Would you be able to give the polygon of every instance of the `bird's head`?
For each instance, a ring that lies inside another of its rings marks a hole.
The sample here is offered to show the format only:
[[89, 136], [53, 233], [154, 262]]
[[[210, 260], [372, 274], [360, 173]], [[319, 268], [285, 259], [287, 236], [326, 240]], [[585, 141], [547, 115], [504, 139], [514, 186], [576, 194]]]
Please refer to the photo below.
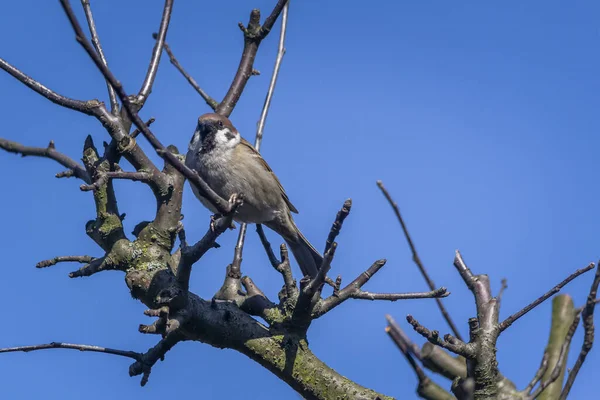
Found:
[[194, 150], [205, 153], [217, 149], [229, 149], [235, 147], [240, 141], [240, 134], [227, 117], [214, 113], [208, 113], [199, 117], [197, 126], [189, 145], [190, 150]]

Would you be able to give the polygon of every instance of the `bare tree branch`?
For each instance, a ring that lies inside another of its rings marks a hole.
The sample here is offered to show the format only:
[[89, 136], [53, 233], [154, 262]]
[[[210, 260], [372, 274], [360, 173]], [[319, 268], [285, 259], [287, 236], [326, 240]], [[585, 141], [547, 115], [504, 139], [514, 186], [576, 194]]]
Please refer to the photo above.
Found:
[[153, 50], [151, 59], [146, 76], [137, 97], [137, 102], [139, 105], [143, 105], [147, 99], [151, 91], [158, 69], [170, 21], [173, 4], [173, 0], [165, 0], [165, 4], [158, 33]]
[[558, 284], [549, 291], [516, 313], [512, 315], [503, 321], [499, 326], [500, 333], [506, 329], [510, 326], [517, 320], [530, 311], [558, 292], [566, 285], [573, 280], [584, 273], [589, 271], [594, 268], [595, 264], [591, 262], [587, 267], [577, 270], [564, 280]]
[[95, 258], [91, 256], [84, 255], [82, 256], [58, 256], [51, 259], [41, 261], [36, 264], [36, 268], [44, 268], [52, 266], [62, 262], [69, 262], [88, 263], [92, 262]]
[[578, 374], [578, 373], [586, 359], [587, 355], [591, 350], [593, 346], [595, 329], [594, 324], [594, 312], [597, 302], [598, 302], [596, 298], [600, 281], [600, 261], [596, 269], [596, 273], [589, 292], [586, 303], [582, 311], [582, 315], [584, 331], [584, 339], [580, 353], [573, 367], [570, 371], [562, 392], [560, 396], [560, 400], [566, 400]]
[[[405, 222], [401, 214], [398, 206], [384, 186], [382, 181], [377, 181], [378, 186], [392, 208], [401, 226], [413, 256], [413, 260], [421, 273], [427, 284], [432, 291], [436, 289], [436, 285], [431, 278], [420, 258], [418, 254]], [[443, 304], [441, 299], [437, 298], [436, 302], [443, 316], [453, 333], [458, 339], [463, 340], [461, 334], [451, 318], [449, 313]]]
[[326, 241], [325, 252], [326, 252], [330, 249], [336, 238], [339, 234], [343, 225], [344, 221], [349, 214], [352, 206], [352, 199], [347, 199], [344, 203], [342, 209], [337, 213], [336, 218], [330, 230], [330, 232]]
[[289, 261], [289, 257], [286, 245], [282, 244], [280, 247], [280, 252], [281, 262], [275, 257], [274, 253], [261, 225], [257, 223], [256, 230], [268, 256], [270, 262], [274, 269], [280, 273], [283, 279], [286, 298], [294, 298], [297, 294], [298, 290], [295, 279], [294, 280]]
[[153, 176], [151, 174], [146, 172], [140, 171], [109, 171], [100, 174], [99, 178], [93, 183], [89, 185], [81, 185], [80, 188], [83, 191], [98, 190], [107, 180], [112, 179], [119, 179], [136, 181], [145, 182], [149, 182]]
[[147, 384], [152, 367], [160, 360], [164, 359], [165, 354], [173, 347], [183, 339], [180, 334], [175, 333], [168, 335], [164, 338], [155, 346], [142, 355], [130, 366], [129, 371], [130, 376], [142, 375], [141, 386], [145, 386]]
[[522, 391], [528, 395], [530, 395], [534, 388], [537, 383], [541, 380], [543, 376], [546, 372], [548, 368], [548, 353], [544, 352], [540, 366], [532, 379], [525, 389]]
[[216, 113], [229, 117], [236, 105], [245, 87], [248, 80], [252, 74], [254, 61], [256, 55], [260, 44], [270, 31], [275, 22], [288, 0], [279, 0], [273, 10], [271, 14], [265, 21], [262, 27], [260, 24], [260, 12], [257, 8], [251, 11], [249, 23], [245, 27], [240, 21], [239, 25], [244, 35], [244, 48], [238, 69], [227, 93], [217, 107]]
[[4, 59], [0, 58], [0, 68], [4, 70], [12, 76], [31, 89], [54, 103], [63, 107], [83, 113], [87, 115], [98, 116], [102, 114], [102, 110], [106, 111], [104, 108], [103, 103], [97, 100], [82, 101], [69, 98], [61, 95], [53, 91], [22, 72], [18, 69], [7, 62]]
[[[49, 145], [45, 148], [39, 147], [31, 147], [25, 146], [19, 143], [0, 138], [0, 148], [8, 152], [19, 154], [23, 156], [33, 156], [49, 158], [56, 161], [63, 166], [70, 169], [73, 175], [82, 180], [90, 184], [91, 180], [85, 169], [76, 161], [64, 154], [57, 151], [54, 142], [50, 141]], [[62, 176], [67, 175], [63, 173]]]
[[141, 360], [142, 354], [136, 352], [120, 350], [90, 345], [65, 343], [61, 342], [52, 342], [47, 344], [2, 348], [0, 349], [0, 353], [17, 352], [29, 352], [48, 349], [68, 349], [91, 352], [96, 352], [120, 356], [134, 359], [135, 360]]
[[503, 278], [501, 281], [501, 287], [496, 297], [496, 298], [498, 305], [500, 305], [503, 295], [506, 289], [508, 288], [507, 279]]
[[377, 300], [385, 300], [392, 301], [410, 299], [434, 298], [445, 297], [450, 294], [444, 286], [430, 292], [396, 293], [373, 293], [361, 290], [362, 286], [368, 282], [374, 274], [376, 274], [386, 263], [386, 259], [381, 259], [372, 264], [369, 268], [344, 288], [325, 299], [318, 304], [313, 314], [314, 318], [320, 317], [350, 298], [358, 299]]
[[431, 331], [419, 323], [415, 318], [410, 315], [407, 315], [406, 319], [413, 327], [415, 331], [432, 343], [437, 345], [463, 357], [468, 358], [473, 358], [473, 349], [467, 344], [449, 334], [445, 335], [443, 339], [439, 337], [439, 331]]
[[216, 240], [225, 230], [231, 226], [233, 215], [237, 209], [242, 204], [240, 199], [233, 199], [232, 212], [226, 216], [217, 219], [213, 219], [207, 232], [202, 239], [192, 246], [187, 245], [185, 237], [185, 231], [182, 229], [180, 230], [181, 256], [176, 275], [178, 284], [183, 290], [187, 291], [189, 287], [189, 281], [193, 264], [197, 262], [210, 248], [218, 247]]
[[[89, 0], [81, 0], [84, 11], [90, 32], [91, 36], [91, 40], [94, 47], [100, 58], [104, 64], [108, 67], [108, 64], [101, 46], [99, 38], [97, 33], [90, 2]], [[119, 105], [117, 100], [116, 93], [108, 81], [107, 84], [107, 88], [109, 95], [109, 99], [111, 106], [111, 112], [113, 115], [117, 115], [119, 110]]]
[[[165, 41], [164, 45], [164, 49], [167, 54], [172, 65], [177, 69], [196, 91], [205, 101], [210, 108], [214, 111], [217, 107], [219, 103], [215, 100], [202, 89], [191, 75], [185, 71], [173, 53], [169, 45]], [[152, 37], [156, 40], [158, 36], [155, 32]]]
[[429, 342], [423, 344], [421, 351], [421, 360], [424, 366], [430, 370], [439, 374], [451, 380], [458, 378], [467, 378], [467, 371], [465, 359], [460, 356], [453, 356], [441, 348]]
[[567, 360], [568, 351], [571, 341], [579, 323], [582, 316], [578, 314], [575, 318], [572, 323], [561, 347], [560, 354], [558, 359], [549, 377], [541, 382], [537, 389], [526, 399], [529, 400], [533, 400], [537, 398], [546, 390], [548, 386], [554, 382], [561, 376], [561, 372], [564, 368]]
[[455, 398], [452, 395], [434, 382], [428, 377], [420, 366], [415, 360], [413, 356], [415, 355], [409, 345], [405, 340], [405, 333], [396, 325], [391, 324], [384, 329], [407, 360], [409, 364], [416, 374], [418, 379], [418, 383], [417, 392], [421, 398], [429, 400], [450, 400]]
[[[130, 136], [133, 138], [136, 138], [140, 133], [140, 131], [137, 127], [131, 134]], [[152, 123], [156, 122], [155, 121], [155, 118], [153, 117], [144, 123], [149, 127]]]
[[[263, 106], [257, 127], [257, 129], [254, 148], [255, 147], [258, 152], [261, 146], [264, 129], [278, 77], [282, 61], [285, 54], [285, 40], [287, 29], [287, 20], [289, 3], [285, 2], [282, 14], [280, 34], [278, 45], [278, 49], [273, 71]], [[265, 21], [264, 28], [267, 23], [273, 25], [277, 17], [275, 16], [272, 21]]]

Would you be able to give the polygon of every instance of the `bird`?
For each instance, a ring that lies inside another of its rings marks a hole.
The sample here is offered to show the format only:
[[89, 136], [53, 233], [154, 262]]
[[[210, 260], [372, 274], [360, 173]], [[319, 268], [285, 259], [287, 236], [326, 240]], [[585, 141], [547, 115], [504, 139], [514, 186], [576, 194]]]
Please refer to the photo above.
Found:
[[[212, 190], [226, 200], [235, 195], [243, 195], [243, 201], [233, 218], [236, 222], [263, 224], [281, 236], [288, 245], [304, 276], [315, 277], [323, 261], [323, 257], [305, 237], [294, 222], [291, 213], [299, 213], [291, 202], [276, 175], [261, 155], [248, 141], [243, 138], [227, 117], [214, 113], [208, 113], [199, 117], [195, 131], [190, 141], [185, 161], [186, 166], [196, 171]], [[194, 194], [204, 206], [214, 213], [218, 212], [211, 202], [200, 194], [195, 186], [191, 185]]]

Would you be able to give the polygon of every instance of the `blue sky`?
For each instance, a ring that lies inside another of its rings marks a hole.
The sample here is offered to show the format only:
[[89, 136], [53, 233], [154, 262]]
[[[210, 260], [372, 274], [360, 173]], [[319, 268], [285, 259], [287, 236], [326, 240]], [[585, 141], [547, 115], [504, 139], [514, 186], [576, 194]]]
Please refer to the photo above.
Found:
[[[355, 204], [341, 234], [332, 273], [350, 281], [378, 258], [388, 258], [388, 265], [364, 287], [372, 291], [426, 291], [426, 286], [412, 262], [398, 224], [374, 182], [382, 179], [401, 207], [422, 258], [438, 285], [446, 285], [453, 294], [444, 301], [464, 334], [474, 310], [472, 298], [452, 266], [454, 250], [459, 248], [475, 273], [488, 273], [496, 291], [502, 278], [509, 279], [500, 316], [512, 314], [576, 269], [598, 259], [598, 164], [600, 91], [597, 17], [600, 7], [595, 1], [463, 2], [366, 2], [333, 0], [326, 2], [291, 2], [287, 50], [261, 148], [300, 213], [295, 219], [307, 237], [321, 249], [336, 212], [348, 196]], [[5, 312], [0, 347], [62, 341], [144, 351], [157, 339], [137, 333], [137, 324], [150, 322], [127, 291], [122, 274], [109, 272], [71, 281], [66, 275], [75, 265], [61, 265], [36, 271], [35, 262], [58, 255], [102, 253], [84, 234], [84, 223], [94, 215], [91, 193], [79, 192], [79, 181], [54, 179], [60, 167], [51, 161], [0, 154], [2, 224], [0, 244]], [[132, 398], [161, 399], [167, 394], [225, 399], [250, 398], [272, 399], [297, 398], [289, 387], [243, 355], [197, 343], [179, 344], [155, 369], [146, 388], [128, 376], [129, 359], [61, 350], [0, 356], [1, 398]], [[400, 398], [416, 398], [414, 374], [384, 332], [384, 314], [390, 313], [410, 331], [403, 318], [408, 312], [432, 329], [448, 331], [432, 300], [389, 302], [350, 301], [314, 323], [309, 333], [311, 347], [318, 356], [342, 374], [366, 386]], [[0, 14], [0, 56], [61, 94], [80, 99], [107, 98], [103, 79], [77, 43], [57, 1], [7, 2]], [[180, 60], [206, 91], [219, 100], [224, 95], [241, 54], [242, 37], [236, 22], [247, 20], [251, 6], [269, 12], [275, 0], [240, 2], [176, 2], [167, 39]], [[91, 133], [99, 146], [108, 137], [96, 120], [53, 105], [3, 73], [0, 77], [3, 137], [42, 147], [52, 138], [59, 150], [79, 159], [85, 136]], [[129, 92], [140, 89], [162, 10], [162, 1], [119, 1], [93, 1], [97, 25], [110, 66]], [[185, 149], [198, 117], [209, 108], [164, 58], [152, 95], [141, 115], [158, 118], [153, 128], [162, 141]], [[511, 327], [500, 339], [498, 358], [502, 372], [523, 388], [538, 367], [547, 338], [551, 303], [546, 303]], [[276, 30], [262, 45], [255, 66], [264, 74], [252, 78], [231, 120], [251, 142], [276, 53]], [[219, 288], [237, 235], [231, 231], [220, 238], [221, 249], [209, 252], [194, 269], [190, 288], [207, 299]], [[274, 300], [281, 285], [251, 228], [242, 269]], [[154, 214], [154, 201], [141, 183], [117, 182], [120, 207], [127, 214], [126, 231]], [[188, 237], [196, 240], [206, 230], [209, 214], [186, 187], [184, 211]], [[600, 367], [598, 350], [593, 350], [572, 391], [572, 398], [591, 398], [597, 389], [592, 372]], [[592, 279], [590, 273], [565, 288], [582, 305]], [[83, 23], [78, 1], [72, 1]], [[582, 344], [579, 331], [573, 349]]]

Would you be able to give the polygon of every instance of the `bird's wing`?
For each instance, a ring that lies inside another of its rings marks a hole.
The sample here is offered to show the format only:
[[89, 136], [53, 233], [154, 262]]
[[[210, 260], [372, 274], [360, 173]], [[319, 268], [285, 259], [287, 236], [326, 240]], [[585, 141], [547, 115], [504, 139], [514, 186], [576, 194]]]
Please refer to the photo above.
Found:
[[246, 147], [257, 159], [260, 163], [267, 171], [271, 173], [272, 176], [278, 185], [281, 193], [282, 197], [287, 205], [291, 212], [298, 213], [298, 211], [289, 199], [285, 191], [277, 177], [264, 159], [248, 141], [243, 138], [241, 138], [240, 144]]

